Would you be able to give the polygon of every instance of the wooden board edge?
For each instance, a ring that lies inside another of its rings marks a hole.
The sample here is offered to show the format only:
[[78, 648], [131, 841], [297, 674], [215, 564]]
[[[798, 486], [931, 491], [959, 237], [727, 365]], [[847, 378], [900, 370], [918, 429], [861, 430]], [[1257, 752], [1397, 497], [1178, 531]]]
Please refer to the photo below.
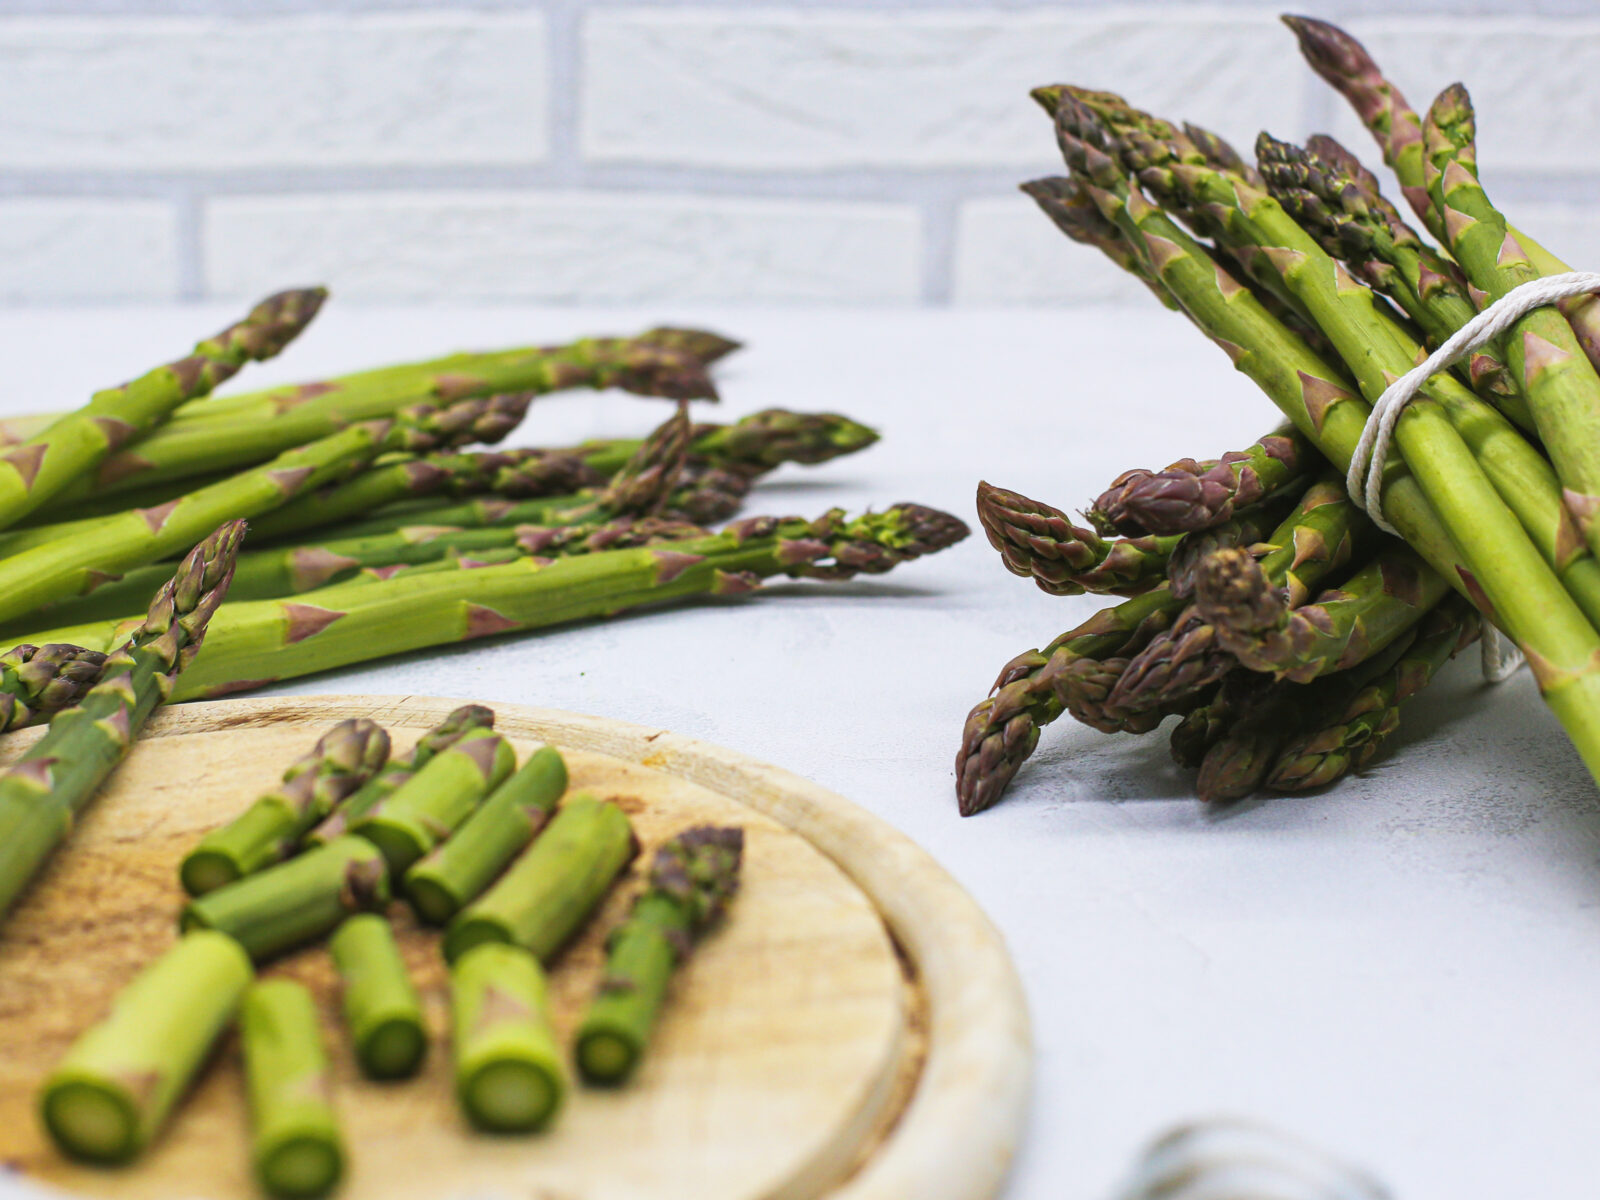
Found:
[[[667, 731], [601, 717], [497, 702], [497, 728], [510, 734], [539, 738], [670, 771], [748, 805], [804, 837], [835, 863], [876, 905], [919, 982], [926, 1011], [926, 1054], [915, 1089], [876, 1152], [861, 1164], [859, 1143], [891, 1114], [894, 1088], [868, 1098], [837, 1142], [838, 1160], [812, 1159], [792, 1185], [821, 1184], [855, 1168], [830, 1194], [833, 1200], [987, 1200], [999, 1194], [1021, 1135], [1031, 1086], [1032, 1051], [1028, 1012], [1021, 983], [1000, 932], [948, 872], [904, 834], [850, 801], [802, 777], [734, 751]], [[465, 701], [423, 696], [315, 695], [186, 703], [165, 708], [153, 719], [146, 736], [293, 719], [338, 720], [354, 709], [377, 720], [427, 724]]]

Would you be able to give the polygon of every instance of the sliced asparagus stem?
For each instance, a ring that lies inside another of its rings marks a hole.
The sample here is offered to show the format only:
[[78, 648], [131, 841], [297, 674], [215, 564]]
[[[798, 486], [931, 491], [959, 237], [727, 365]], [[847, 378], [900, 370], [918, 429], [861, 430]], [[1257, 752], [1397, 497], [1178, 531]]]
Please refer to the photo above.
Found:
[[107, 776], [123, 760], [151, 712], [170, 697], [175, 678], [189, 665], [205, 637], [209, 621], [225, 595], [245, 523], [240, 520], [226, 524], [193, 549], [152, 602], [146, 619], [104, 663], [101, 679], [76, 706], [55, 714], [46, 733], [0, 776], [0, 921], [55, 848], [64, 840]]
[[383, 769], [341, 804], [305, 837], [307, 846], [322, 845], [347, 832], [350, 824], [364, 815], [381, 800], [391, 794], [437, 754], [452, 745], [471, 729], [494, 727], [494, 712], [483, 705], [467, 705], [454, 710], [437, 725], [421, 735], [409, 753], [390, 759]]
[[637, 1068], [664, 999], [670, 976], [705, 930], [719, 918], [738, 886], [743, 847], [742, 829], [704, 826], [685, 831], [657, 850], [646, 890], [638, 897], [627, 920], [610, 934], [606, 969], [596, 995], [583, 1018], [576, 1037], [576, 1060], [585, 1078], [596, 1083], [620, 1083]]
[[637, 853], [638, 845], [629, 820], [618, 806], [587, 791], [573, 795], [529, 848], [487, 892], [459, 913], [447, 930], [443, 951], [452, 963], [475, 947], [492, 941], [513, 944], [532, 952], [541, 962], [547, 961], [567, 942], [602, 899], [618, 875]]
[[370, 1078], [397, 1079], [415, 1075], [427, 1051], [427, 1034], [419, 995], [408, 974], [388, 920], [377, 913], [362, 913], [347, 918], [330, 939], [330, 950], [344, 984], [343, 1013], [359, 1065]]
[[94, 1162], [121, 1163], [130, 1161], [152, 1141], [231, 1020], [253, 976], [250, 959], [234, 940], [220, 933], [200, 932], [188, 935], [140, 973], [116, 998], [107, 1017], [80, 1036], [43, 1084], [39, 1107], [47, 1133], [65, 1154]]
[[250, 361], [261, 361], [275, 356], [311, 322], [327, 295], [323, 288], [311, 288], [279, 293], [261, 302], [243, 320], [197, 345], [188, 357], [153, 370], [129, 383], [97, 393], [83, 409], [62, 416], [39, 434], [0, 455], [0, 528], [8, 527], [39, 508], [77, 480], [88, 477], [119, 445], [148, 433], [186, 401], [204, 396]]
[[312, 750], [285, 770], [280, 785], [262, 794], [238, 818], [206, 834], [181, 862], [179, 879], [190, 896], [200, 896], [296, 854], [309, 828], [326, 818], [338, 803], [364, 785], [387, 761], [390, 746], [387, 733], [369, 719], [352, 719], [340, 722], [321, 737]]
[[504, 782], [451, 836], [406, 871], [403, 888], [420, 919], [442, 926], [489, 887], [509, 862], [531, 842], [545, 826], [568, 784], [567, 768], [559, 751], [547, 746], [536, 751], [516, 773]]
[[378, 846], [396, 879], [404, 870], [448, 837], [515, 768], [515, 752], [506, 740], [490, 729], [470, 729], [351, 825], [351, 832]]
[[228, 934], [240, 943], [256, 962], [262, 962], [330, 932], [352, 913], [381, 910], [390, 900], [390, 879], [380, 851], [365, 839], [345, 836], [190, 901], [181, 912], [182, 930], [214, 929]]
[[463, 1112], [475, 1127], [492, 1132], [529, 1132], [549, 1124], [561, 1106], [568, 1083], [550, 1022], [547, 984], [541, 966], [531, 954], [515, 945], [481, 944], [452, 963], [451, 977], [456, 1093]]
[[344, 1174], [345, 1148], [331, 1097], [330, 1067], [312, 997], [303, 984], [287, 979], [273, 979], [254, 984], [245, 994], [240, 1017], [241, 1040], [252, 1123], [252, 1164], [259, 1183], [270, 1196], [306, 1200], [331, 1193]]

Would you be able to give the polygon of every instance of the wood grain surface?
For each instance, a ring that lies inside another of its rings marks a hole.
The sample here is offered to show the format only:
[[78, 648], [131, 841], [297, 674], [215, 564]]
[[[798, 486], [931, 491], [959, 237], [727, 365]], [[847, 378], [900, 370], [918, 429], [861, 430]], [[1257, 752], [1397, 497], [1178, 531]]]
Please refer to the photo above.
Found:
[[[619, 1091], [575, 1087], [554, 1129], [537, 1137], [476, 1135], [462, 1122], [450, 1093], [446, 977], [436, 936], [394, 906], [402, 949], [421, 990], [436, 1042], [418, 1080], [381, 1086], [360, 1078], [338, 1019], [338, 985], [325, 947], [309, 947], [268, 968], [308, 983], [321, 1006], [352, 1163], [342, 1196], [391, 1200], [646, 1200], [796, 1200], [856, 1193], [906, 1127], [928, 1081], [929, 1031], [937, 1027], [924, 977], [896, 941], [878, 903], [830, 855], [739, 786], [715, 779], [749, 760], [637, 727], [499, 705], [500, 726], [523, 755], [545, 740], [563, 748], [575, 788], [589, 787], [625, 807], [646, 850], [581, 937], [552, 967], [557, 1032], [568, 1034], [599, 977], [605, 933], [627, 909], [651, 848], [690, 823], [740, 824], [747, 834], [744, 886], [726, 921], [679, 972], [652, 1050], [632, 1085]], [[68, 1164], [45, 1140], [31, 1111], [37, 1083], [74, 1036], [101, 1013], [117, 989], [175, 938], [178, 859], [204, 831], [231, 817], [336, 719], [371, 715], [390, 729], [399, 750], [457, 702], [373, 697], [317, 697], [177, 706], [162, 714], [0, 933], [0, 1160], [21, 1177], [79, 1194], [144, 1200], [257, 1195], [247, 1171], [246, 1122], [236, 1048], [229, 1040], [155, 1146], [132, 1168], [105, 1171]], [[711, 776], [698, 779], [672, 761], [687, 746], [711, 754]], [[4, 756], [17, 754], [26, 735], [0, 746]]]

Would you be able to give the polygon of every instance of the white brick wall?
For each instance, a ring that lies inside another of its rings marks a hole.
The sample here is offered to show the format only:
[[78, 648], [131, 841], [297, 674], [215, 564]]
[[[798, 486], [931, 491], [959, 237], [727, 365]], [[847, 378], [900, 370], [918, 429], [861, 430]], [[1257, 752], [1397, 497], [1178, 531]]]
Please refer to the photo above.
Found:
[[906, 206], [721, 199], [665, 194], [606, 196], [560, 192], [530, 196], [498, 191], [224, 198], [208, 206], [203, 227], [207, 294], [248, 299], [286, 281], [336, 280], [341, 296], [379, 301], [467, 299], [571, 302], [716, 300], [736, 297], [779, 302], [913, 302], [918, 298], [919, 232], [916, 212]]
[[1067, 80], [1120, 89], [1158, 110], [1181, 109], [1192, 121], [1241, 128], [1240, 114], [1276, 111], [1285, 125], [1300, 127], [1301, 65], [1285, 51], [1283, 29], [1265, 12], [1210, 17], [1139, 8], [1120, 13], [1101, 8], [1068, 14], [990, 11], [855, 13], [834, 11], [597, 9], [585, 24], [581, 148], [591, 162], [665, 162], [746, 170], [881, 167], [1003, 167], [1025, 169], [1051, 161], [1049, 126], [1025, 95], [1032, 85]]
[[0, 167], [218, 171], [230, 168], [529, 164], [543, 159], [547, 148], [547, 81], [543, 17], [536, 15], [439, 13], [227, 20], [164, 19], [20, 20], [0, 25]]
[[[1247, 150], [1258, 126], [1294, 138], [1328, 127], [1372, 159], [1371, 143], [1298, 58], [1272, 7], [1250, 0], [1132, 5], [1080, 0], [474, 0], [6, 0], [0, 17], [0, 303], [250, 295], [287, 282], [320, 278], [349, 298], [583, 301], [745, 300], [770, 303], [1149, 304], [1140, 289], [1088, 250], [1068, 244], [1013, 188], [1024, 178], [1061, 170], [1047, 123], [1026, 95], [1031, 85], [1064, 80], [1115, 88], [1151, 109], [1213, 126]], [[1429, 0], [1429, 14], [1386, 0], [1327, 0], [1319, 11], [1349, 24], [1419, 104], [1460, 75], [1479, 100], [1485, 180], [1519, 221], [1581, 266], [1600, 266], [1600, 22], [1580, 0]]]

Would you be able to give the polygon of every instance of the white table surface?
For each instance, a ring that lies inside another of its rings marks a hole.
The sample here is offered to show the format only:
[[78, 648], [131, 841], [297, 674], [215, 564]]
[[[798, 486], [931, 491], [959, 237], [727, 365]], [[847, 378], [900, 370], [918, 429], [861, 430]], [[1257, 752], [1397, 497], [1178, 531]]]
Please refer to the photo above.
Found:
[[[968, 886], [1008, 938], [1030, 996], [1038, 1056], [1031, 1128], [1006, 1193], [1008, 1200], [1102, 1200], [1148, 1138], [1176, 1120], [1228, 1112], [1266, 1118], [1368, 1165], [1404, 1197], [1594, 1196], [1599, 1172], [1600, 802], [1525, 674], [1489, 691], [1464, 661], [1407, 711], [1402, 731], [1372, 770], [1317, 797], [1273, 800], [1214, 819], [1201, 808], [1159, 737], [1104, 736], [1063, 722], [1050, 728], [1000, 807], [966, 821], [955, 814], [952, 764], [964, 716], [1006, 660], [1086, 618], [1096, 601], [1050, 597], [1007, 573], [977, 530], [963, 545], [874, 581], [773, 586], [765, 594], [420, 654], [289, 683], [275, 692], [415, 693], [550, 706], [653, 724], [740, 750], [818, 780], [905, 830]], [[247, 371], [235, 389], [467, 348], [555, 341], [578, 333], [629, 332], [660, 320], [706, 324], [749, 341], [719, 372], [728, 416], [772, 406], [841, 410], [882, 429], [878, 447], [823, 468], [786, 468], [758, 491], [748, 511], [811, 513], [915, 498], [972, 519], [973, 486], [981, 478], [1072, 508], [1121, 470], [1236, 448], [1273, 425], [1270, 405], [1183, 321], [1160, 311], [833, 312], [717, 310], [353, 309], [333, 303], [282, 360]], [[57, 408], [181, 351], [237, 309], [213, 307], [0, 313], [4, 413]], [[636, 433], [666, 414], [659, 403], [579, 392], [538, 401], [514, 445]]]

